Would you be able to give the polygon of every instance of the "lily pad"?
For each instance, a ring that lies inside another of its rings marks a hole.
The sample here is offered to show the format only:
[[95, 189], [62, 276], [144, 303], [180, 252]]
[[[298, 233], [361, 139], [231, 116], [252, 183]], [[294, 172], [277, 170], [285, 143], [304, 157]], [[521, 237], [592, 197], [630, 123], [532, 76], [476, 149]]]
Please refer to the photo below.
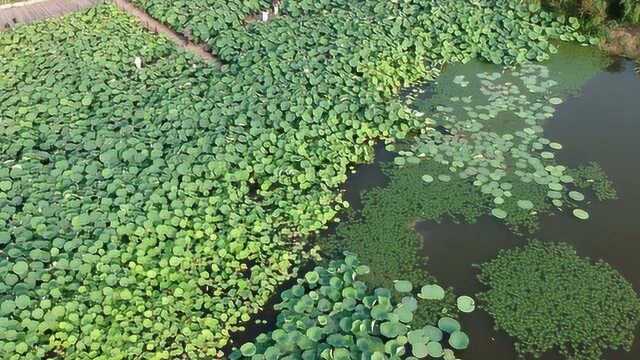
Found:
[[427, 174], [422, 176], [422, 180], [426, 183], [430, 183], [434, 181], [434, 178], [430, 175]]
[[432, 342], [434, 341], [427, 343], [426, 348], [427, 352], [430, 357], [438, 358], [443, 356], [443, 349], [442, 345], [438, 342]]
[[443, 336], [442, 330], [441, 330], [437, 327], [430, 325], [426, 325], [423, 329], [426, 335], [429, 339], [430, 341], [434, 341], [438, 342], [442, 340]]
[[530, 200], [518, 200], [517, 203], [518, 207], [519, 207], [524, 210], [529, 210], [533, 209], [534, 205]]
[[445, 292], [443, 288], [436, 284], [426, 285], [421, 288], [421, 292], [417, 296], [422, 299], [433, 300], [442, 300], [445, 296]]
[[452, 318], [448, 317], [442, 317], [438, 322], [438, 328], [439, 328], [443, 331], [448, 333], [452, 333], [461, 329], [460, 323], [456, 320]]
[[585, 196], [581, 193], [577, 191], [570, 191], [568, 194], [568, 196], [572, 199], [576, 201], [583, 201], [585, 198]]
[[449, 339], [449, 343], [451, 347], [457, 350], [463, 350], [467, 348], [469, 344], [469, 338], [466, 333], [463, 332], [458, 330], [452, 333]]
[[577, 218], [582, 220], [586, 220], [590, 218], [590, 217], [589, 213], [584, 210], [580, 209], [574, 209], [573, 211], [573, 215]]
[[408, 293], [412, 291], [413, 287], [411, 283], [411, 282], [404, 280], [397, 280], [395, 281], [394, 282], [394, 287], [396, 291], [403, 293]]
[[499, 208], [493, 208], [491, 212], [493, 216], [499, 219], [503, 219], [507, 217], [507, 212]]
[[549, 103], [551, 103], [553, 105], [559, 105], [563, 103], [563, 100], [560, 98], [557, 97], [553, 97], [549, 99]]
[[251, 357], [256, 354], [256, 348], [254, 344], [249, 342], [244, 344], [240, 347], [240, 350], [243, 356], [247, 357]]
[[475, 309], [475, 303], [474, 299], [468, 296], [464, 295], [457, 298], [457, 306], [460, 311], [467, 313], [473, 312]]

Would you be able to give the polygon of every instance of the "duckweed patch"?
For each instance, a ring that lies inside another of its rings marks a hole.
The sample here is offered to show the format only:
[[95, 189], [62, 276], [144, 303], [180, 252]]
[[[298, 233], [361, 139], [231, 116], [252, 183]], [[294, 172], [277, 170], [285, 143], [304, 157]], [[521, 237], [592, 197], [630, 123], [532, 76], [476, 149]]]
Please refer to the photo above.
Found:
[[[395, 281], [394, 290], [379, 287], [373, 290], [361, 278], [369, 272], [369, 268], [359, 263], [357, 257], [346, 253], [344, 260], [332, 261], [325, 267], [317, 267], [298, 280], [298, 284], [281, 293], [282, 302], [276, 306], [278, 311], [277, 328], [271, 332], [258, 335], [255, 342], [245, 343], [230, 356], [231, 360], [240, 358], [263, 359], [291, 358], [296, 359], [392, 359], [436, 357], [455, 358], [454, 350], [466, 350], [470, 341], [457, 320], [445, 316], [432, 324], [422, 327], [409, 326], [420, 304], [412, 292], [414, 288], [410, 281], [402, 280]], [[464, 310], [472, 311], [469, 301], [470, 297], [463, 297]], [[442, 304], [442, 299], [427, 300], [436, 305]]]
[[481, 265], [479, 279], [489, 289], [477, 296], [483, 309], [493, 316], [497, 327], [516, 339], [515, 348], [520, 355], [530, 354], [538, 356], [554, 348], [568, 359], [601, 360], [603, 350], [621, 348], [629, 351], [640, 320], [640, 300], [629, 282], [624, 279], [620, 273], [602, 261], [594, 262], [589, 259], [578, 256], [572, 246], [562, 243], [552, 243], [533, 241], [529, 245], [519, 248], [501, 251], [495, 259]]

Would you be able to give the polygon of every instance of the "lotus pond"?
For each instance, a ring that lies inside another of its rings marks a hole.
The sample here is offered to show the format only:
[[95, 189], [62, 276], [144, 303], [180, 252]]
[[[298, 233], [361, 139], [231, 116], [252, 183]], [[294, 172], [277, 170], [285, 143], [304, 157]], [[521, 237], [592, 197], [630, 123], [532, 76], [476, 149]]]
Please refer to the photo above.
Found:
[[[636, 180], [640, 170], [634, 149], [640, 129], [637, 120], [640, 81], [631, 61], [606, 58], [589, 48], [566, 46], [547, 63], [509, 69], [477, 62], [447, 67], [439, 79], [405, 91], [405, 104], [426, 121], [425, 131], [391, 146], [377, 145], [375, 162], [356, 167], [344, 186], [344, 198], [352, 208], [316, 242], [329, 257], [340, 258], [342, 250], [352, 252], [372, 270], [362, 277], [367, 284], [392, 288], [403, 278], [415, 283], [438, 283], [447, 288], [444, 304], [421, 306], [414, 312], [414, 323], [436, 323], [442, 311], [461, 315], [461, 325], [471, 340], [467, 349], [454, 355], [464, 359], [510, 359], [539, 356], [545, 359], [637, 359], [640, 353], [637, 337], [640, 305], [636, 291], [640, 286], [640, 274], [635, 255], [640, 252], [640, 231], [635, 224], [640, 196]], [[459, 306], [460, 294], [472, 294], [481, 309], [464, 315]], [[273, 329], [272, 321], [250, 326], [238, 341], [251, 341], [262, 331]], [[273, 319], [275, 313], [265, 312], [263, 319]]]

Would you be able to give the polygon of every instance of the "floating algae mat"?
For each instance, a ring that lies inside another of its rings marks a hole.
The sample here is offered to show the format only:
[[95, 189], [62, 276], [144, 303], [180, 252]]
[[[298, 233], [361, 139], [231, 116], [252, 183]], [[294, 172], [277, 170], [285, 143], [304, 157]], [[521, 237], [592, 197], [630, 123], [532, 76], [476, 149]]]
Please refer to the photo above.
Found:
[[[388, 161], [389, 152], [380, 166], [388, 181], [364, 193], [357, 210], [337, 227], [336, 234], [320, 244], [331, 254], [349, 249], [372, 268], [367, 281], [386, 286], [397, 278], [434, 281], [444, 285], [450, 302], [462, 294], [477, 294], [488, 290], [476, 278], [478, 271], [472, 266], [495, 259], [500, 249], [522, 247], [532, 238], [569, 243], [586, 262], [602, 259], [627, 280], [621, 280], [631, 291], [626, 303], [614, 312], [617, 320], [628, 319], [623, 329], [601, 317], [593, 317], [603, 334], [602, 346], [623, 344], [629, 351], [605, 349], [601, 359], [637, 359], [640, 355], [638, 340], [629, 345], [628, 340], [637, 336], [637, 291], [640, 287], [640, 273], [635, 254], [640, 253], [640, 231], [636, 226], [640, 195], [636, 180], [640, 174], [635, 152], [640, 126], [638, 122], [640, 84], [631, 62], [616, 60], [613, 64], [587, 48], [564, 47], [559, 54], [545, 63], [509, 69], [477, 62], [447, 67], [436, 84], [430, 83], [411, 90], [405, 101], [425, 122], [424, 131], [412, 138], [387, 148], [399, 154], [394, 161]], [[473, 297], [481, 309], [461, 318], [462, 325], [470, 338], [469, 349], [455, 355], [462, 359], [481, 360], [488, 359], [511, 360], [517, 358], [515, 343], [522, 339], [511, 338], [503, 331], [494, 330], [495, 320], [483, 310], [485, 299]], [[566, 359], [558, 351], [580, 353], [557, 344], [579, 344], [579, 334], [567, 332], [550, 340], [549, 347], [541, 346], [543, 359]], [[598, 359], [597, 343], [581, 354], [590, 359]], [[435, 308], [416, 312], [418, 318], [433, 319]], [[540, 339], [532, 336], [519, 346], [523, 349]], [[595, 284], [580, 289], [583, 295], [591, 289], [610, 285]], [[607, 300], [614, 304], [618, 302], [613, 295]], [[570, 316], [582, 316], [579, 308]], [[359, 188], [360, 182], [354, 181], [351, 188]]]

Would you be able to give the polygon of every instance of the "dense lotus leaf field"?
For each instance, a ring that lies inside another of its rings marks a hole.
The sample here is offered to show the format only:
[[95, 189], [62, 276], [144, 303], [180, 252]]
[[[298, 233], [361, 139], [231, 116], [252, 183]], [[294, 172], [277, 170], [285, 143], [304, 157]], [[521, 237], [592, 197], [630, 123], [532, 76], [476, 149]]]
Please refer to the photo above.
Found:
[[138, 6], [153, 17], [169, 26], [176, 31], [192, 39], [212, 46], [215, 39], [222, 32], [235, 28], [241, 28], [245, 23], [245, 18], [270, 8], [271, 1], [267, 0], [212, 0], [198, 1], [182, 0], [178, 1], [172, 0], [132, 0], [132, 3]]
[[552, 15], [508, 1], [372, 1], [346, 2], [307, 14], [279, 18], [269, 23], [230, 30], [218, 37], [217, 48], [228, 65], [220, 71], [173, 47], [168, 41], [142, 30], [135, 21], [109, 5], [0, 34], [0, 118], [0, 255], [0, 356], [7, 359], [34, 359], [46, 356], [69, 359], [217, 357], [230, 338], [272, 295], [279, 284], [295, 275], [307, 235], [322, 230], [345, 205], [336, 190], [345, 179], [348, 165], [372, 159], [371, 144], [376, 140], [402, 138], [422, 123], [396, 96], [400, 87], [437, 74], [440, 64], [480, 57], [500, 64], [545, 59], [555, 50], [550, 39], [588, 41], [577, 32], [578, 22], [559, 23]]

